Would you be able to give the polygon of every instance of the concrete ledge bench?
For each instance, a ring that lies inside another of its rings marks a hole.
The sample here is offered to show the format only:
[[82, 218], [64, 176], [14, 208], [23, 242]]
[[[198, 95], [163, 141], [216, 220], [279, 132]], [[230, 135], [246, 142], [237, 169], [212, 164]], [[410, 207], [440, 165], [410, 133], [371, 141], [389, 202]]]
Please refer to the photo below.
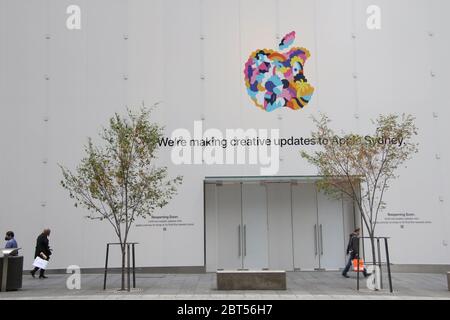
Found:
[[450, 291], [450, 272], [447, 272], [447, 277], [448, 287], [448, 291]]
[[217, 289], [220, 290], [286, 290], [286, 272], [278, 270], [219, 270], [216, 272], [217, 280]]

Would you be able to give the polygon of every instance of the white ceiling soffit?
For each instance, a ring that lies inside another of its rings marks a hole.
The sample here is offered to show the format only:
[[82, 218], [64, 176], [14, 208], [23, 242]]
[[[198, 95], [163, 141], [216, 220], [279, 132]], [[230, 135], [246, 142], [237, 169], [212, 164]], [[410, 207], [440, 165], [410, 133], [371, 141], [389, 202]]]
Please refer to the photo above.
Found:
[[231, 184], [249, 184], [272, 183], [291, 183], [295, 184], [306, 183], [312, 183], [317, 181], [321, 178], [317, 176], [284, 176], [280, 177], [274, 176], [275, 177], [261, 176], [246, 177], [207, 177], [203, 180], [205, 184], [216, 184], [220, 185]]

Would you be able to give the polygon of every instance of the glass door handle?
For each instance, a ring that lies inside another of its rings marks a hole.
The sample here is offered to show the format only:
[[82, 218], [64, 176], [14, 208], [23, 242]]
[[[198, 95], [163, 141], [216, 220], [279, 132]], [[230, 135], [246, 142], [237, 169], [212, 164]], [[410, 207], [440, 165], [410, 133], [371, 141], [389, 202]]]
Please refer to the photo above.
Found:
[[317, 257], [318, 252], [317, 237], [317, 224], [315, 224], [314, 227], [314, 242], [315, 254]]
[[324, 252], [323, 249], [323, 233], [322, 224], [320, 224], [320, 242], [321, 254], [322, 256]]
[[243, 235], [244, 241], [244, 258], [246, 255], [246, 225], [244, 225], [244, 230], [243, 228], [244, 232], [244, 237]]
[[238, 225], [238, 255], [240, 258], [241, 254], [241, 225]]

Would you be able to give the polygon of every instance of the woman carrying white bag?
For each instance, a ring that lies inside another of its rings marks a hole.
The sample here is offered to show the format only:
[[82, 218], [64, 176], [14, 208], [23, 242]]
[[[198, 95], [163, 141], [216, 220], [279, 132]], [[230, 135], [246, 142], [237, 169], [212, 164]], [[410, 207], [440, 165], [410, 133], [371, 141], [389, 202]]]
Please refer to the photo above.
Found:
[[40, 270], [39, 279], [44, 279], [48, 278], [44, 274], [47, 267], [50, 256], [52, 254], [49, 246], [49, 242], [48, 238], [50, 234], [50, 229], [45, 229], [38, 237], [36, 242], [35, 259], [33, 263], [34, 269], [30, 272], [34, 279], [36, 271]]

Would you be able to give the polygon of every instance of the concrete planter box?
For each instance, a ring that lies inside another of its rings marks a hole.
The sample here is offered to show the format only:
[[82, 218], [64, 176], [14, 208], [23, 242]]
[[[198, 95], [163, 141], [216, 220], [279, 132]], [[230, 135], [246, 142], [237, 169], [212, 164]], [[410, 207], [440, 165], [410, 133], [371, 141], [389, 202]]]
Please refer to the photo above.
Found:
[[217, 277], [217, 289], [220, 290], [286, 290], [286, 272], [284, 271], [258, 270], [260, 271], [239, 271], [230, 270], [226, 271], [217, 271], [216, 275]]
[[[22, 288], [23, 263], [23, 256], [9, 256], [8, 259], [8, 265], [6, 287], [6, 291], [12, 291], [17, 290]], [[0, 289], [2, 285], [3, 264], [4, 257], [0, 257]]]
[[448, 287], [449, 292], [450, 290], [450, 272], [447, 272], [447, 277]]

